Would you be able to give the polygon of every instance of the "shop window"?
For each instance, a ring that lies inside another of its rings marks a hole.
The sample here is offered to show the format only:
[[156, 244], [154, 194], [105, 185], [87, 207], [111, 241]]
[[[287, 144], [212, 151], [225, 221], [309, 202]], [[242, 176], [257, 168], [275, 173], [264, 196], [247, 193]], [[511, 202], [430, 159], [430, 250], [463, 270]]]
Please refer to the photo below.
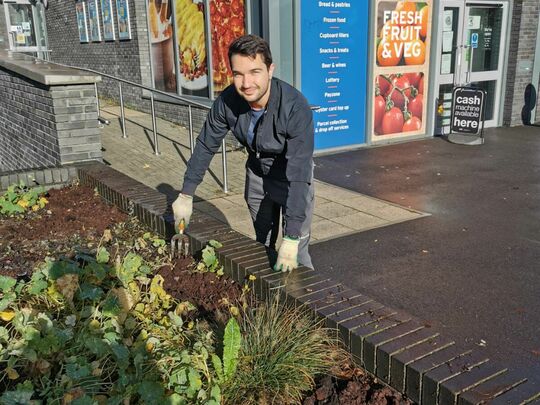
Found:
[[159, 90], [186, 95], [215, 98], [233, 81], [228, 59], [228, 46], [236, 38], [245, 34], [246, 17], [244, 0], [147, 0], [154, 86]]

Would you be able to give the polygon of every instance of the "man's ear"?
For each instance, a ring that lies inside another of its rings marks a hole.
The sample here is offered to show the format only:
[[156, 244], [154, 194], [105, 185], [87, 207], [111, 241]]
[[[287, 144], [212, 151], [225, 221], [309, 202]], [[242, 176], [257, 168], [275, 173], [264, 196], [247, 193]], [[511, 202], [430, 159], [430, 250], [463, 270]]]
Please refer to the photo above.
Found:
[[273, 73], [275, 66], [273, 62], [269, 67], [268, 69], [269, 71], [269, 78], [272, 79], [273, 75]]

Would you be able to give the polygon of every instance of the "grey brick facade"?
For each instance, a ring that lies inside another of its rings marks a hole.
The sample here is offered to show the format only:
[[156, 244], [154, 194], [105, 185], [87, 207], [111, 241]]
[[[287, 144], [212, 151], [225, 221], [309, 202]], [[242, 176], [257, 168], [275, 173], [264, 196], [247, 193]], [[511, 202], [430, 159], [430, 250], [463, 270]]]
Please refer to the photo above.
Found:
[[[144, 0], [130, 0], [130, 17], [132, 36], [132, 40], [122, 40], [80, 43], [76, 23], [75, 2], [50, 1], [46, 16], [49, 47], [51, 51], [51, 61], [78, 67], [88, 68], [152, 88], [152, 78], [148, 35], [146, 5]], [[188, 107], [156, 102], [156, 114], [160, 117], [188, 127]], [[123, 91], [126, 106], [146, 112], [150, 112], [150, 103], [147, 98], [143, 98], [141, 89], [124, 84]], [[119, 96], [118, 83], [103, 76], [102, 83], [98, 85], [99, 97], [119, 104]], [[208, 111], [194, 108], [193, 113], [194, 130], [198, 134]], [[113, 12], [116, 16], [116, 5], [113, 1]]]
[[[511, 29], [509, 45], [509, 53], [506, 86], [506, 90], [503, 94], [504, 100], [503, 125], [508, 126], [522, 125], [521, 112], [524, 102], [524, 97], [525, 87], [532, 81], [532, 68], [535, 56], [536, 39], [539, 20], [540, 4], [537, 0], [515, 0], [513, 4]], [[540, 109], [537, 104], [537, 120], [540, 116]], [[533, 83], [538, 92], [539, 87], [539, 83]]]
[[74, 162], [98, 159], [102, 158], [100, 133], [98, 127], [96, 102], [93, 84], [75, 84], [63, 86], [49, 86], [36, 82], [4, 68], [0, 67], [0, 87], [3, 93], [0, 102], [0, 172], [43, 167], [49, 167]]

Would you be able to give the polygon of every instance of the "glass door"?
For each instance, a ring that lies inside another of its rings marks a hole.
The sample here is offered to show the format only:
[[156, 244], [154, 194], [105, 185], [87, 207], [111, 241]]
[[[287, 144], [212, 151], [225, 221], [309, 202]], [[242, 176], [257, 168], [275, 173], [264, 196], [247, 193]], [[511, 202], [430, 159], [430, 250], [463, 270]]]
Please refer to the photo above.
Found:
[[502, 88], [504, 47], [508, 14], [508, 2], [504, 1], [467, 2], [463, 0], [443, 0], [440, 7], [439, 22], [438, 58], [436, 75], [438, 87], [435, 129], [435, 134], [447, 134], [449, 130], [451, 110], [451, 98], [453, 88], [459, 86], [469, 86], [485, 90], [487, 95], [485, 103], [485, 127], [498, 126], [500, 109], [499, 108]]
[[452, 94], [453, 88], [461, 83], [462, 67], [462, 49], [463, 45], [462, 41], [465, 10], [465, 4], [464, 0], [449, 0], [441, 2], [439, 17], [438, 48], [438, 60], [436, 65], [437, 69], [435, 73], [437, 80], [438, 88], [436, 112], [435, 129], [435, 134], [448, 134], [450, 123]]
[[482, 89], [486, 91], [485, 110], [485, 127], [498, 126], [499, 116], [499, 108], [502, 86], [504, 55], [503, 48], [507, 18], [508, 3], [497, 2], [483, 5], [478, 3], [466, 5], [463, 43], [464, 57], [462, 65], [462, 84], [473, 87]]
[[47, 54], [47, 40], [44, 7], [40, 1], [32, 5], [29, 0], [19, 0], [16, 2], [4, 3], [6, 19], [9, 35], [9, 42], [10, 50], [27, 53], [31, 53], [44, 59], [48, 59]]

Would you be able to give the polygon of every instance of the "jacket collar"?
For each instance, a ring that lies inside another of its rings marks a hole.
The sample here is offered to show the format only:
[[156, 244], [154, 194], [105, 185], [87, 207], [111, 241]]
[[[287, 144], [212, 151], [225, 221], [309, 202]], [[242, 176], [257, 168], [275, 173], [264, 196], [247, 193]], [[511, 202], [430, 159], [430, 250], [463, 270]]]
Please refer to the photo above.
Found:
[[280, 94], [278, 82], [278, 79], [274, 78], [271, 79], [270, 88], [270, 95], [267, 106], [266, 108], [267, 112], [272, 112], [277, 111], [279, 104]]

